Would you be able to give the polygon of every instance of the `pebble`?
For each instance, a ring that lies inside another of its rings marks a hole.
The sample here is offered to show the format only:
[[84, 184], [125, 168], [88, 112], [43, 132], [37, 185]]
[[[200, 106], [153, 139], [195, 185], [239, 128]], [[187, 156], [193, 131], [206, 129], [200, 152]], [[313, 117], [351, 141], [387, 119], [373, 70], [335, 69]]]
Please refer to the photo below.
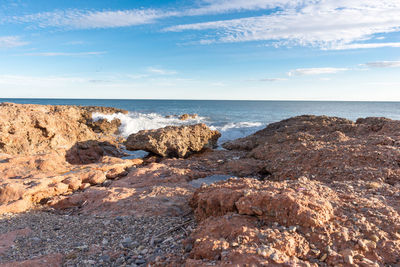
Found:
[[32, 237], [31, 240], [32, 244], [37, 245], [41, 242], [41, 239], [37, 237]]
[[106, 255], [103, 255], [99, 258], [104, 261], [109, 261], [110, 260], [110, 256]]
[[238, 247], [239, 245], [240, 244], [236, 242], [232, 242], [231, 245], [233, 247]]
[[[32, 233], [31, 238], [18, 238], [12, 249], [1, 255], [0, 260], [0, 265], [7, 262], [28, 260], [48, 254], [60, 253], [65, 255], [64, 266], [145, 266], [141, 263], [150, 262], [158, 256], [177, 254], [181, 253], [184, 248], [182, 242], [187, 235], [182, 229], [160, 236], [158, 244], [150, 244], [150, 239], [152, 235], [156, 236], [169, 230], [171, 226], [180, 224], [189, 218], [157, 216], [137, 217], [133, 215], [116, 217], [106, 216], [99, 217], [91, 215], [71, 213], [63, 214], [58, 211], [38, 211], [33, 211], [16, 215], [10, 218], [0, 217], [0, 230], [4, 233], [26, 228], [31, 229]], [[90, 247], [97, 244], [97, 248], [93, 252], [88, 253]], [[196, 229], [194, 220], [190, 225], [190, 229]], [[62, 225], [58, 231], [54, 231], [54, 227]], [[188, 226], [185, 231], [191, 234]], [[135, 264], [138, 259], [139, 264]]]
[[146, 263], [146, 261], [142, 259], [137, 259], [135, 262], [135, 264], [142, 264]]
[[373, 234], [374, 235], [371, 235], [369, 239], [375, 242], [378, 242], [379, 241], [379, 237], [377, 235]]
[[257, 250], [257, 254], [263, 257], [267, 257], [267, 253], [265, 249], [259, 248]]
[[258, 207], [254, 206], [251, 208], [253, 212], [257, 215], [261, 216], [263, 213], [263, 211]]
[[270, 259], [276, 262], [280, 261], [279, 260], [279, 256], [275, 253], [274, 253], [270, 255]]
[[358, 243], [358, 244], [362, 250], [367, 252], [369, 250], [367, 246], [363, 240], [359, 239], [357, 243]]
[[122, 265], [124, 262], [125, 261], [123, 257], [121, 257], [116, 260], [116, 265]]
[[124, 238], [121, 242], [121, 244], [125, 247], [130, 247], [132, 242], [132, 239], [128, 237], [126, 238]]
[[185, 252], [190, 252], [193, 248], [193, 247], [192, 243], [187, 243], [189, 244], [186, 244], [184, 248], [185, 250]]
[[353, 256], [349, 255], [347, 255], [344, 257], [344, 261], [349, 264], [353, 264], [354, 263], [353, 260]]

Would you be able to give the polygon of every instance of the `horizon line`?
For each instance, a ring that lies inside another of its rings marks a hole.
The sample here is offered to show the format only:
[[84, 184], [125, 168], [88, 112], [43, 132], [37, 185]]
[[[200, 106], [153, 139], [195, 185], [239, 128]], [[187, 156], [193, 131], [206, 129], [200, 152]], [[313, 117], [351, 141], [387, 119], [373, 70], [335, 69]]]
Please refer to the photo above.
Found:
[[[9, 97], [5, 98], [0, 96], [0, 100], [10, 100], [14, 99], [35, 100], [109, 100], [132, 101], [140, 100], [151, 101], [241, 101], [264, 102], [386, 102], [395, 103], [400, 102], [400, 100], [337, 100], [315, 99], [311, 100], [303, 99], [261, 99], [263, 100], [257, 99], [198, 99], [172, 99], [162, 98], [158, 99], [146, 98], [136, 98], [138, 99], [130, 98], [121, 99], [119, 98], [69, 98], [47, 97]], [[0, 102], [4, 104], [4, 101]]]

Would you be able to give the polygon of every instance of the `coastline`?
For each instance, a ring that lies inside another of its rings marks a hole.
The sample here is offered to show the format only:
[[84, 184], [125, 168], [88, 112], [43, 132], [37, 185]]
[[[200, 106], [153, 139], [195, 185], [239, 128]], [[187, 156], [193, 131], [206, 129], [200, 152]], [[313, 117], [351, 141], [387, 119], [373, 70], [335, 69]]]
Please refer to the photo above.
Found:
[[[1, 150], [1, 234], [9, 241], [1, 245], [1, 263], [55, 259], [60, 267], [81, 263], [108, 266], [151, 264], [155, 266], [181, 265], [192, 266], [230, 266], [235, 264], [320, 266], [348, 265], [375, 266], [400, 263], [400, 174], [398, 170], [400, 121], [381, 118], [368, 118], [355, 121], [325, 116], [300, 116], [273, 123], [252, 135], [224, 143], [224, 150], [215, 150], [207, 146], [209, 135], [199, 146], [191, 144], [208, 129], [185, 132], [188, 126], [177, 126], [164, 144], [170, 149], [188, 148], [190, 153], [181, 157], [163, 157], [153, 154], [143, 159], [122, 159], [125, 142], [116, 134], [121, 121], [91, 120], [93, 111], [109, 114], [126, 111], [113, 109], [7, 104], [1, 104], [0, 108]], [[60, 246], [60, 238], [72, 241], [78, 233], [70, 230], [80, 224], [85, 225], [89, 234], [84, 236], [77, 245]], [[235, 178], [195, 188], [188, 182], [217, 175]], [[47, 222], [43, 228], [29, 226], [29, 220]], [[55, 233], [42, 240], [39, 232], [44, 230]], [[143, 131], [144, 138], [158, 134], [157, 130]], [[180, 139], [178, 148], [173, 147], [171, 140]], [[16, 248], [25, 248], [20, 254]]]

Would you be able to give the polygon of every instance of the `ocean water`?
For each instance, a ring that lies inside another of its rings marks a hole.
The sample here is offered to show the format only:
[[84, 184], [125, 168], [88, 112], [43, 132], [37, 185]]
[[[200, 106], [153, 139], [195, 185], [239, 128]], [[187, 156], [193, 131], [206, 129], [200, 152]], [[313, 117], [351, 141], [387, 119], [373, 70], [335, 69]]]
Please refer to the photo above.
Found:
[[[307, 114], [335, 116], [355, 120], [361, 117], [385, 117], [393, 119], [400, 119], [400, 102], [351, 102], [317, 101], [233, 101], [217, 100], [213, 101], [207, 100], [132, 100], [68, 99], [0, 99], [0, 102], [6, 102], [53, 105], [83, 105], [106, 106], [124, 109], [130, 112], [126, 115], [122, 114], [114, 115], [94, 114], [94, 119], [106, 118], [110, 120], [117, 117], [122, 121], [121, 129], [122, 135], [126, 136], [144, 129], [154, 129], [164, 127], [168, 125], [177, 125], [198, 123], [202, 122], [222, 133], [219, 143], [249, 135], [263, 128], [268, 124], [299, 115]], [[182, 122], [177, 117], [165, 118], [169, 115], [179, 115], [186, 113], [198, 113], [198, 118]]]

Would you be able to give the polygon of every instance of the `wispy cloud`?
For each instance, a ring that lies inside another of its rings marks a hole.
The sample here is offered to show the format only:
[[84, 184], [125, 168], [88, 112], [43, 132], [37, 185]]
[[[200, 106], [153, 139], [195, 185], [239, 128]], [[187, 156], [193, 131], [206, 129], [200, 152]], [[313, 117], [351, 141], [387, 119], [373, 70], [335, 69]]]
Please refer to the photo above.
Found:
[[[199, 43], [259, 41], [279, 41], [284, 40], [295, 45], [306, 46], [314, 46], [326, 49], [335, 49], [337, 46], [347, 50], [354, 42], [372, 39], [375, 34], [382, 33], [397, 32], [400, 28], [400, 2], [396, 0], [375, 1], [371, 0], [355, 0], [351, 1], [341, 0], [323, 0], [319, 1], [311, 0], [299, 1], [258, 1], [258, 5], [254, 5], [254, 8], [264, 8], [269, 6], [267, 2], [283, 7], [280, 11], [267, 15], [254, 17], [189, 24], [178, 25], [166, 28], [165, 31], [207, 30], [207, 36], [211, 35], [210, 30], [214, 30], [214, 38], [203, 40]], [[229, 1], [217, 1], [224, 5], [229, 9]], [[380, 47], [375, 44], [369, 48]], [[234, 2], [244, 2], [239, 0]], [[367, 48], [368, 44], [363, 46]]]
[[147, 70], [147, 72], [154, 74], [161, 75], [172, 75], [177, 74], [177, 72], [173, 70], [168, 70], [160, 68], [154, 67], [148, 67]]
[[11, 48], [16, 47], [23, 46], [28, 44], [28, 42], [22, 41], [20, 37], [16, 36], [0, 36], [0, 48]]
[[281, 81], [285, 81], [288, 79], [282, 78], [263, 78], [265, 79], [261, 79], [257, 81], [266, 82], [276, 82]]
[[290, 70], [292, 71], [288, 72], [288, 76], [294, 76], [313, 75], [330, 74], [334, 74], [336, 73], [346, 71], [350, 69], [344, 68], [298, 68], [300, 69]]
[[245, 0], [202, 0], [202, 6], [196, 8], [190, 9], [185, 12], [186, 15], [201, 15], [218, 14], [239, 11], [253, 10], [257, 10], [270, 9], [280, 7], [295, 7], [303, 3], [305, 1], [297, 0], [251, 0], [253, 1]]
[[364, 64], [365, 66], [373, 68], [389, 68], [400, 67], [400, 61], [379, 61], [375, 62], [371, 62]]
[[128, 10], [106, 11], [93, 11], [71, 10], [48, 12], [39, 13], [22, 16], [16, 16], [11, 19], [14, 21], [24, 23], [36, 23], [38, 26], [43, 28], [48, 27], [56, 27], [74, 29], [83, 29], [106, 28], [125, 27], [153, 23], [158, 19], [161, 18], [175, 15], [175, 12], [167, 12], [151, 9], [146, 9], [142, 10]]
[[341, 50], [360, 49], [365, 49], [378, 48], [391, 47], [396, 48], [400, 47], [400, 42], [390, 42], [386, 43], [365, 43], [345, 44], [340, 44], [333, 46], [327, 49], [336, 50]]
[[275, 42], [275, 45], [294, 46], [310, 46], [325, 49], [333, 49], [337, 50], [369, 48], [394, 47], [400, 47], [400, 43], [366, 43], [376, 38], [377, 34], [382, 34], [400, 31], [400, 0], [385, 0], [381, 1], [371, 0], [254, 0], [198, 0], [196, 8], [185, 8], [181, 9], [173, 8], [169, 10], [150, 9], [110, 10], [97, 11], [72, 9], [68, 10], [61, 10], [14, 17], [7, 19], [15, 22], [32, 24], [38, 27], [54, 27], [66, 29], [87, 29], [125, 27], [154, 23], [163, 18], [220, 14], [244, 11], [266, 10], [263, 16], [256, 16], [227, 20], [213, 20], [206, 22], [176, 25], [166, 28], [162, 31], [207, 31], [204, 37], [196, 38], [195, 42], [202, 44], [243, 42], [252, 41], [264, 41]]
[[89, 52], [47, 52], [29, 53], [22, 54], [25, 56], [36, 56], [53, 57], [62, 56], [66, 57], [85, 56], [102, 55], [106, 53], [107, 52], [101, 51], [91, 51]]

